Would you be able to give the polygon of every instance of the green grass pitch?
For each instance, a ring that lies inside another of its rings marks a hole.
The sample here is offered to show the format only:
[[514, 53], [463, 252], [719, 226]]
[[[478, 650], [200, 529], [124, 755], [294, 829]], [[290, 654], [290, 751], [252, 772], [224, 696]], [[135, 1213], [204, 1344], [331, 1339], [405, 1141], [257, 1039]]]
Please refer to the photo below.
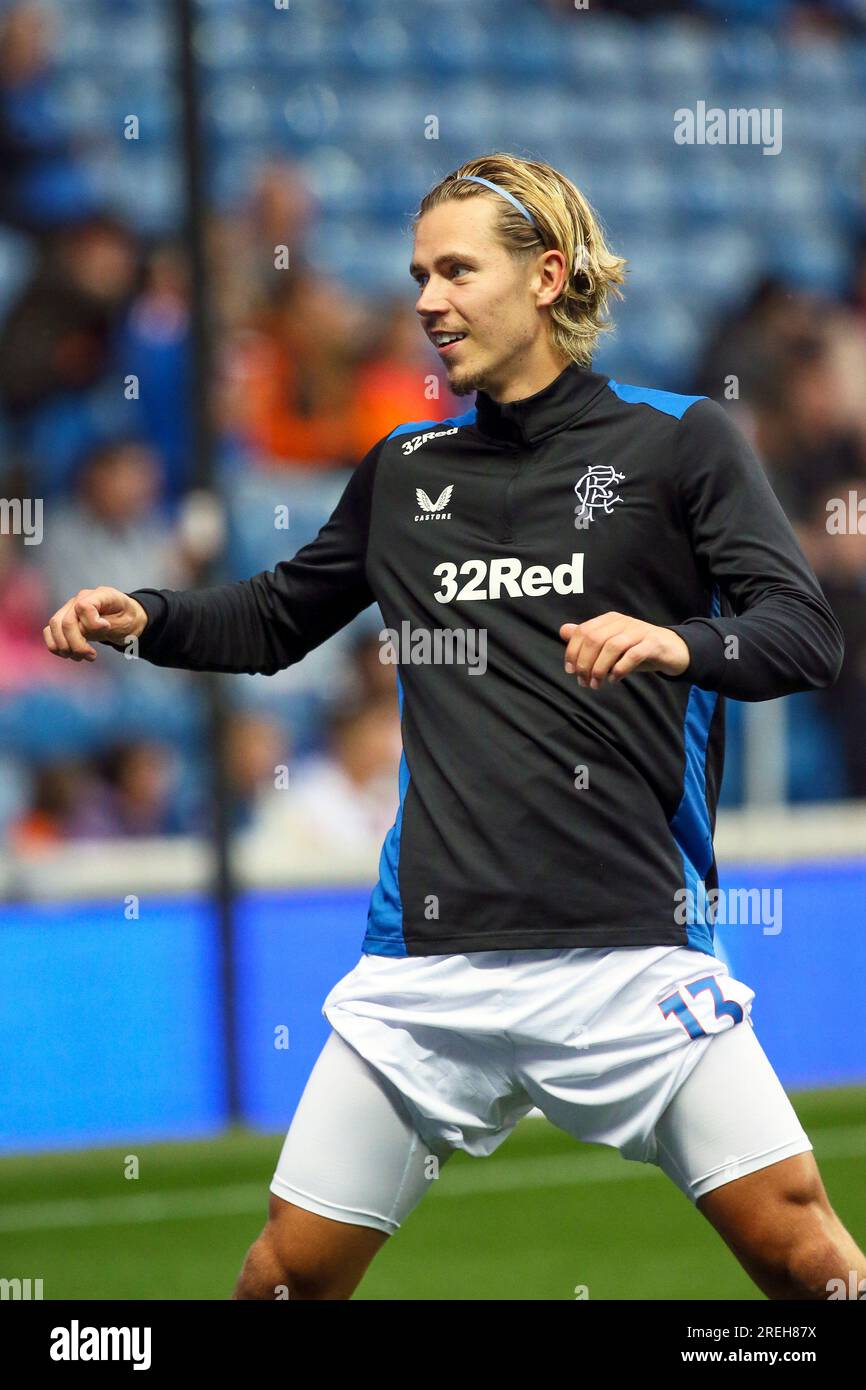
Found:
[[[580, 1146], [542, 1119], [529, 1118], [488, 1160], [455, 1154], [401, 1230], [384, 1245], [354, 1297], [361, 1299], [573, 1300], [584, 1285], [590, 1300], [751, 1299], [762, 1298], [706, 1221], [657, 1168], [626, 1161], [602, 1146]], [[247, 1248], [261, 1228], [282, 1136], [236, 1131], [204, 1141], [6, 1157], [0, 1160], [0, 1278], [42, 1278], [45, 1299], [224, 1299], [229, 1296]], [[813, 1145], [832, 1205], [861, 1244], [866, 1240], [866, 1186], [862, 1179], [866, 1142], [866, 1086], [796, 1093], [792, 1098]], [[124, 1179], [124, 1159], [131, 1152], [139, 1157], [140, 1177]]]

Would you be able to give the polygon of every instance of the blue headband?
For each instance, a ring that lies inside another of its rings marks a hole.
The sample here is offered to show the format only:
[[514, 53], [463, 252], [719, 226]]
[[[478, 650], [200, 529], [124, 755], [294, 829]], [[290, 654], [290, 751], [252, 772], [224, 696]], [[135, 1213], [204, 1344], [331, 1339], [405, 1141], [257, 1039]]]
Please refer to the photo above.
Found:
[[525, 206], [509, 191], [496, 185], [487, 179], [480, 176], [470, 175], [472, 176], [460, 176], [461, 180], [473, 181], [484, 186], [506, 198], [534, 227], [535, 224], [533, 218]]
[[[534, 219], [525, 206], [509, 191], [498, 186], [485, 178], [475, 175], [459, 176], [459, 181], [472, 181], [482, 185], [504, 197], [515, 207], [538, 232], [538, 228]], [[575, 257], [571, 273], [575, 274], [582, 266], [585, 252], [583, 247]]]

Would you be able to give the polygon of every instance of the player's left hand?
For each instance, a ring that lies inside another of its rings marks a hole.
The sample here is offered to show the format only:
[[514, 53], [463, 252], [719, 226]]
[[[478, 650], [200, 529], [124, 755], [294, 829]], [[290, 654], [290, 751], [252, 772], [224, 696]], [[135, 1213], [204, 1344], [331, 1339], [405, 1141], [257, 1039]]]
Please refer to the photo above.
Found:
[[669, 628], [654, 625], [617, 612], [607, 612], [583, 623], [564, 623], [559, 630], [559, 635], [567, 644], [564, 658], [566, 674], [576, 673], [579, 685], [595, 689], [605, 680], [613, 684], [636, 670], [655, 671], [672, 676], [680, 675], [689, 667], [690, 653], [686, 642]]

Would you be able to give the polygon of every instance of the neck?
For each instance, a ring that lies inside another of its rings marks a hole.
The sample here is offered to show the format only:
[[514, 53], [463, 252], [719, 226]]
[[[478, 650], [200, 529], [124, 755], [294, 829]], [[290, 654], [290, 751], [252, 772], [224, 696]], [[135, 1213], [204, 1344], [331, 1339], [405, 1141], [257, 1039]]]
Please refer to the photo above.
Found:
[[486, 393], [491, 399], [502, 404], [524, 399], [542, 390], [557, 378], [569, 363], [569, 359], [554, 352], [548, 342], [534, 346], [522, 359], [508, 364], [505, 376], [485, 387]]

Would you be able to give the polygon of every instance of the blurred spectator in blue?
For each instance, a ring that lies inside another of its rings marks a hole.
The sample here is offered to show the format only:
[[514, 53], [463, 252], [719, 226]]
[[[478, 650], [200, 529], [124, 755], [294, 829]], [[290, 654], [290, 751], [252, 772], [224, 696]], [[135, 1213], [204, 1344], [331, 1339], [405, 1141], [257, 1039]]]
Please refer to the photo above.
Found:
[[[230, 376], [225, 391], [230, 394], [233, 353], [222, 348], [236, 333], [243, 336], [270, 312], [268, 306], [284, 289], [290, 277], [306, 274], [303, 252], [314, 202], [299, 167], [288, 161], [273, 161], [260, 166], [253, 175], [250, 196], [236, 208], [210, 219], [207, 232], [216, 348], [214, 418], [217, 430], [230, 436], [234, 418], [224, 399], [224, 371]], [[138, 404], [137, 427], [159, 452], [166, 469], [166, 502], [175, 511], [184, 492], [192, 485], [193, 446], [189, 394], [191, 388], [189, 279], [187, 254], [181, 241], [173, 240], [153, 247], [146, 258], [141, 292], [133, 302], [116, 342], [114, 365], [119, 376], [137, 380]], [[277, 252], [284, 246], [288, 253], [289, 268], [281, 268], [285, 259]]]
[[50, 850], [68, 842], [78, 840], [171, 835], [183, 832], [172, 784], [176, 769], [173, 753], [155, 740], [140, 740], [111, 746], [86, 760], [74, 758], [47, 762], [33, 769], [29, 804], [9, 827], [10, 846], [19, 854], [27, 856]]
[[62, 223], [97, 212], [100, 204], [95, 189], [80, 162], [81, 151], [58, 120], [54, 71], [50, 55], [50, 24], [42, 7], [29, 1], [12, 5], [0, 18], [0, 168], [4, 172], [0, 188], [0, 220], [33, 235]]
[[146, 258], [143, 288], [132, 304], [115, 343], [114, 362], [118, 375], [125, 379], [136, 378], [137, 404], [136, 426], [163, 460], [165, 471], [164, 498], [170, 510], [175, 510], [184, 492], [193, 484], [192, 472], [193, 446], [189, 405], [190, 367], [188, 263], [181, 243], [175, 242], [156, 246]]
[[149, 447], [134, 439], [107, 443], [96, 448], [86, 459], [77, 482], [74, 501], [54, 504], [47, 509], [44, 538], [38, 559], [49, 588], [48, 616], [82, 588], [109, 585], [127, 592], [137, 587], [184, 587], [190, 570], [176, 531], [167, 524], [159, 507], [162, 479], [159, 459]]
[[95, 839], [137, 836], [162, 836], [183, 833], [184, 829], [173, 793], [173, 777], [176, 773], [174, 754], [154, 739], [121, 743], [94, 756], [91, 762], [91, 774], [66, 821], [65, 832], [68, 839]]

